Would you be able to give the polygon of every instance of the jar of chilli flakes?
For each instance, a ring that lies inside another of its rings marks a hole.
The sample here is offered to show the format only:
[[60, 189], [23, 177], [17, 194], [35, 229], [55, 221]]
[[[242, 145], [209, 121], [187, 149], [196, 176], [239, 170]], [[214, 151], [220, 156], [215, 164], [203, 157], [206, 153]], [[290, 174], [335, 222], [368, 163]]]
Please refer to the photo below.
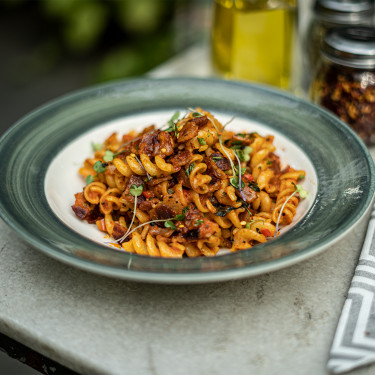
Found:
[[323, 40], [321, 51], [321, 60], [314, 79], [310, 89], [310, 97], [313, 102], [324, 107], [338, 116], [358, 134], [366, 144], [371, 145], [375, 144], [375, 29], [370, 27], [348, 27], [344, 28], [336, 28], [328, 31]]

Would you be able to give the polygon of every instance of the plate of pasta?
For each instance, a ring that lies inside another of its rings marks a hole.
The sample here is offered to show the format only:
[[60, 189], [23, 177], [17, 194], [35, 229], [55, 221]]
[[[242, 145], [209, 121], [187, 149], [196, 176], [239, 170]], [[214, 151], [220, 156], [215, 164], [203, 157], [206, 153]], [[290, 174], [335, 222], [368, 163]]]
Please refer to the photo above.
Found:
[[343, 236], [369, 209], [374, 193], [374, 166], [367, 149], [355, 134], [335, 117], [307, 102], [285, 93], [249, 84], [211, 79], [174, 78], [157, 80], [143, 79], [123, 81], [93, 87], [58, 99], [36, 110], [13, 126], [0, 141], [0, 156], [9, 160], [8, 169], [0, 171], [1, 198], [0, 215], [26, 240], [36, 248], [57, 259], [83, 269], [106, 275], [133, 280], [167, 283], [190, 283], [219, 281], [256, 275], [292, 265], [322, 251]]

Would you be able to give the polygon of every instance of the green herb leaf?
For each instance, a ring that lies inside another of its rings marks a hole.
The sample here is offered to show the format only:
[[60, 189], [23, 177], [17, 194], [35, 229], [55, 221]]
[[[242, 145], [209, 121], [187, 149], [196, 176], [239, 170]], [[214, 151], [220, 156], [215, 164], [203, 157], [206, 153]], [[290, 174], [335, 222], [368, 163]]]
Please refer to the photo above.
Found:
[[244, 162], [248, 162], [250, 159], [250, 153], [253, 151], [251, 146], [247, 146], [243, 149], [235, 149], [235, 151], [237, 155], [240, 160], [240, 161]]
[[219, 206], [215, 206], [216, 210], [217, 210], [215, 214], [216, 216], [223, 217], [227, 215], [230, 212], [236, 209], [235, 207], [229, 206], [225, 206], [217, 205]]
[[223, 157], [217, 156], [213, 157], [212, 156], [212, 160], [217, 161], [223, 159]]
[[248, 222], [247, 222], [245, 227], [246, 229], [250, 229], [250, 225], [252, 225]]
[[174, 195], [174, 191], [171, 189], [167, 189], [168, 194], [172, 195], [173, 193]]
[[101, 143], [97, 143], [91, 142], [91, 145], [94, 152], [101, 150], [103, 148], [103, 144]]
[[114, 153], [109, 150], [107, 150], [106, 149], [105, 154], [103, 158], [104, 161], [107, 162], [112, 161], [115, 155]]
[[189, 211], [189, 207], [188, 206], [186, 207], [182, 210], [183, 214], [185, 214]]
[[201, 225], [204, 221], [205, 220], [200, 219], [196, 221], [194, 225], [197, 226]]
[[86, 185], [87, 185], [93, 182], [94, 181], [94, 177], [92, 175], [88, 175], [86, 178]]
[[176, 124], [178, 121], [180, 114], [179, 110], [178, 112], [177, 110], [168, 122], [168, 126], [169, 125], [168, 129], [165, 130], [168, 132], [173, 132], [177, 133], [177, 129]]
[[201, 146], [202, 145], [206, 145], [206, 143], [204, 139], [205, 138], [198, 138], [200, 137], [197, 138]]
[[181, 221], [185, 219], [186, 218], [185, 214], [178, 214], [172, 219], [174, 220]]
[[257, 183], [255, 182], [250, 182], [249, 185], [251, 189], [257, 192], [260, 192], [260, 189]]
[[[241, 170], [241, 176], [242, 176], [244, 175], [246, 171], [246, 167], [242, 167]], [[238, 175], [238, 168], [236, 165], [235, 168], [236, 175]]]
[[[239, 189], [239, 177], [237, 176], [235, 176], [230, 179], [230, 181], [231, 185], [235, 187], [237, 189]], [[244, 188], [245, 186], [245, 184], [242, 180], [241, 182], [241, 188]]]
[[166, 228], [170, 228], [174, 230], [176, 229], [176, 227], [174, 223], [170, 220], [166, 220], [164, 224], [164, 225]]
[[186, 172], [186, 174], [189, 178], [190, 174], [194, 168], [195, 167], [195, 163], [193, 163], [189, 165], [185, 172]]
[[203, 114], [202, 114], [198, 112], [193, 112], [192, 115], [192, 117], [196, 118], [197, 117], [203, 117]]
[[103, 173], [106, 169], [107, 165], [106, 164], [101, 162], [102, 161], [98, 161], [94, 164], [93, 168], [95, 172], [96, 171], [98, 173]]
[[134, 196], [134, 197], [139, 196], [142, 194], [143, 190], [143, 185], [138, 186], [134, 184], [132, 184], [130, 188], [130, 194]]

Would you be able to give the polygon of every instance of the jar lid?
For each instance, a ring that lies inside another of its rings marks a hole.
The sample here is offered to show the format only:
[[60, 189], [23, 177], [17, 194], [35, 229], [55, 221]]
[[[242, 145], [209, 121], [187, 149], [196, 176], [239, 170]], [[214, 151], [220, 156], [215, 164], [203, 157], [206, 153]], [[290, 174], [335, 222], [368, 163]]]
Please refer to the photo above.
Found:
[[360, 26], [335, 28], [328, 31], [324, 37], [322, 45], [322, 52], [324, 56], [335, 63], [346, 66], [355, 68], [364, 69], [375, 68], [375, 28]]
[[326, 21], [334, 23], [343, 24], [357, 24], [364, 20], [366, 20], [374, 15], [374, 0], [316, 0], [314, 8], [316, 16]]

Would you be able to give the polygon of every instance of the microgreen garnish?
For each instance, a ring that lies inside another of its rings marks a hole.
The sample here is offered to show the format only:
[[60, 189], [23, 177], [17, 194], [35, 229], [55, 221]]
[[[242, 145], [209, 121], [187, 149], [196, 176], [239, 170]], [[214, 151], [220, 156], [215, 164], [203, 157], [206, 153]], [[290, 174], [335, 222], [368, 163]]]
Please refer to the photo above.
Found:
[[193, 112], [192, 115], [192, 117], [196, 118], [197, 117], [203, 117], [203, 114], [202, 114], [198, 112]]
[[101, 161], [96, 161], [93, 167], [94, 171], [96, 171], [98, 173], [103, 173], [106, 169], [107, 165], [106, 163], [102, 163]]
[[103, 144], [99, 143], [96, 143], [92, 142], [91, 145], [94, 152], [101, 150], [103, 148]]
[[245, 208], [249, 216], [250, 221], [251, 219], [251, 217], [252, 215], [249, 209], [249, 205], [245, 200], [241, 199], [239, 200], [242, 202], [242, 206], [241, 207]]
[[94, 180], [94, 178], [91, 174], [87, 176], [86, 179], [86, 185], [87, 185], [93, 182]]
[[185, 219], [186, 218], [185, 214], [178, 214], [172, 219], [174, 220], [181, 221]]
[[186, 172], [185, 170], [187, 176], [188, 176], [189, 178], [190, 174], [194, 168], [195, 167], [195, 163], [191, 163], [186, 170]]
[[308, 193], [301, 185], [297, 185], [293, 183], [294, 186], [296, 190], [286, 199], [281, 208], [279, 214], [276, 224], [276, 227], [274, 237], [278, 236], [277, 235], [279, 225], [282, 214], [283, 211], [288, 201], [297, 193], [299, 193], [300, 197], [303, 199], [307, 197]]
[[247, 222], [245, 227], [246, 229], [250, 229], [250, 224], [251, 226], [250, 222]]
[[206, 145], [206, 143], [204, 139], [205, 138], [201, 138], [199, 137], [197, 138], [199, 143], [201, 144], [199, 145]]
[[112, 161], [113, 159], [117, 154], [115, 154], [111, 151], [110, 150], [106, 150], [104, 155], [103, 160], [106, 162]]
[[174, 230], [176, 229], [176, 227], [174, 223], [170, 220], [166, 220], [164, 224], [164, 225], [166, 228], [170, 228]]
[[204, 222], [204, 220], [200, 219], [198, 219], [195, 223], [195, 224], [193, 225], [198, 226]]
[[130, 194], [134, 196], [135, 197], [140, 196], [142, 194], [143, 190], [143, 185], [138, 186], [134, 184], [133, 183], [130, 187]]
[[[235, 176], [231, 178], [230, 177], [230, 182], [232, 186], [233, 186], [237, 189], [240, 189], [240, 185], [239, 176]], [[245, 184], [242, 180], [241, 182], [241, 188], [244, 188], [245, 186]]]
[[178, 111], [176, 111], [168, 122], [169, 127], [165, 130], [168, 132], [175, 132], [177, 135], [178, 130], [177, 128], [177, 124], [180, 114], [180, 112]]
[[257, 192], [260, 192], [260, 189], [257, 183], [253, 181], [254, 182], [250, 182], [249, 185], [249, 187], [253, 190]]
[[223, 159], [223, 158], [219, 156], [214, 156], [216, 157], [212, 157], [212, 160], [217, 161]]
[[252, 151], [252, 147], [250, 146], [246, 146], [245, 148], [241, 149], [236, 149], [234, 150], [238, 157], [242, 162], [248, 162], [250, 159], [250, 154]]

